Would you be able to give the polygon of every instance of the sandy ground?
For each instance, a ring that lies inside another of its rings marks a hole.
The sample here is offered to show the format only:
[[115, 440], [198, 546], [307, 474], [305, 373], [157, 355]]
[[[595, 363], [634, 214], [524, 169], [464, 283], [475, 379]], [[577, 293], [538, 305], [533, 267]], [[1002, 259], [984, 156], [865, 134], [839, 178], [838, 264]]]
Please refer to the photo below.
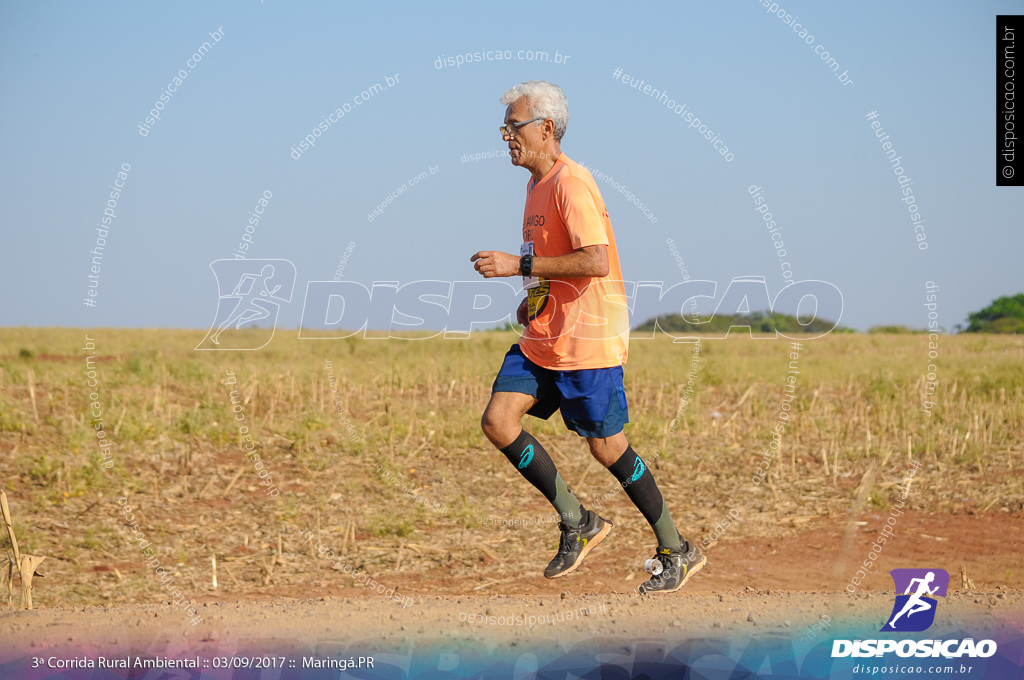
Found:
[[[169, 651], [183, 648], [200, 655], [247, 648], [268, 652], [323, 649], [323, 645], [338, 644], [371, 652], [394, 651], [410, 641], [445, 641], [448, 646], [470, 648], [495, 645], [531, 649], [595, 638], [682, 640], [703, 637], [781, 636], [792, 640], [813, 633], [813, 625], [831, 622], [824, 634], [862, 634], [879, 628], [892, 609], [892, 594], [856, 594], [753, 591], [643, 598], [635, 596], [569, 592], [553, 597], [511, 597], [507, 596], [433, 597], [405, 607], [382, 599], [325, 597], [301, 600], [213, 602], [198, 606], [203, 620], [194, 627], [182, 613], [160, 604], [5, 612], [0, 620], [0, 652], [6, 659], [60, 647], [87, 649], [100, 653]], [[952, 593], [940, 606], [941, 616], [929, 634], [939, 635], [965, 626], [975, 633], [1005, 637], [1024, 634], [1024, 591], [1003, 589], [995, 592]]]
[[[414, 648], [443, 648], [456, 655], [482, 652], [549, 651], [556, 654], [585, 641], [606, 640], [627, 649], [639, 639], [661, 644], [703, 638], [737, 639], [747, 637], [813, 641], [840, 636], [874, 636], [893, 607], [889, 567], [942, 567], [951, 573], [949, 597], [940, 600], [936, 622], [928, 634], [938, 636], [963, 629], [977, 635], [1020, 640], [1024, 633], [1024, 590], [1013, 585], [1023, 552], [1019, 518], [995, 514], [982, 521], [973, 516], [921, 515], [906, 519], [899, 547], [854, 595], [835, 583], [834, 565], [860, 559], [872, 537], [859, 531], [847, 543], [844, 528], [833, 524], [810, 528], [781, 541], [770, 539], [720, 541], [709, 552], [709, 566], [678, 594], [645, 598], [631, 594], [642, 577], [612, 540], [594, 551], [577, 574], [551, 582], [539, 576], [541, 565], [524, 565], [519, 577], [498, 583], [486, 571], [447, 577], [441, 573], [397, 584], [414, 596], [406, 607], [360, 588], [341, 588], [317, 581], [314, 574], [306, 587], [271, 594], [254, 592], [243, 598], [206, 596], [196, 606], [202, 621], [194, 626], [183, 612], [163, 604], [132, 604], [0, 612], [0, 658], [9, 660], [43, 653], [139, 654], [212, 656], [237, 653], [307, 655], [402, 655]], [[978, 590], [961, 591], [959, 565], [964, 563]]]

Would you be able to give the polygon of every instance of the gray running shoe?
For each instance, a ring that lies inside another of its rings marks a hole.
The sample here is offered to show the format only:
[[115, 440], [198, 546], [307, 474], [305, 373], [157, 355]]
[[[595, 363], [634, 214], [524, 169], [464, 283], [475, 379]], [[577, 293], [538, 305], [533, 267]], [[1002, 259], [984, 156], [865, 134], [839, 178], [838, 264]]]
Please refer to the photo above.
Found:
[[611, 531], [612, 523], [602, 518], [593, 511], [584, 510], [580, 526], [575, 528], [560, 522], [559, 526], [561, 533], [558, 551], [543, 573], [545, 577], [551, 579], [562, 577], [576, 570], [591, 550], [599, 544]]
[[652, 575], [651, 579], [641, 584], [638, 589], [640, 594], [667, 593], [673, 593], [682, 588], [692, 576], [702, 569], [707, 564], [707, 559], [699, 549], [694, 549], [688, 541], [683, 541], [681, 549], [675, 550], [659, 546], [656, 552], [656, 556], [645, 563], [645, 567]]

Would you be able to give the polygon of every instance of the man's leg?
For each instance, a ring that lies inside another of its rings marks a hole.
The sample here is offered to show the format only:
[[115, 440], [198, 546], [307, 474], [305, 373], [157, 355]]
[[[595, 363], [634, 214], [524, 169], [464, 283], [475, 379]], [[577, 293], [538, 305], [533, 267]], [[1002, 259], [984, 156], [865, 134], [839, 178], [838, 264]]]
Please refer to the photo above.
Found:
[[641, 584], [638, 589], [641, 594], [676, 592], [684, 586], [692, 575], [700, 571], [707, 561], [700, 548], [680, 537], [669, 511], [648, 467], [629, 445], [623, 433], [619, 432], [615, 435], [604, 437], [588, 437], [588, 443], [595, 458], [609, 469], [624, 488], [630, 499], [642, 513], [654, 530], [658, 543], [655, 557], [644, 564], [651, 575], [651, 579]]
[[549, 455], [536, 439], [522, 429], [521, 420], [526, 413], [546, 420], [559, 409], [563, 398], [556, 381], [556, 373], [533, 364], [516, 345], [508, 351], [492, 388], [491, 400], [482, 418], [481, 427], [488, 438], [529, 481], [544, 494], [560, 515], [559, 529], [560, 535], [558, 550], [543, 572], [546, 578], [560, 578], [576, 570], [587, 556], [610, 532], [612, 524], [590, 511], [585, 511], [559, 475]]
[[587, 441], [593, 456], [610, 471], [624, 488], [628, 497], [640, 511], [654, 530], [659, 546], [676, 550], [681, 547], [680, 537], [665, 501], [648, 467], [633, 450], [622, 431], [609, 437], [587, 437]]
[[493, 445], [500, 450], [528, 481], [536, 487], [554, 507], [561, 517], [561, 521], [571, 527], [578, 527], [582, 518], [581, 505], [562, 479], [549, 455], [540, 443], [521, 427], [521, 421], [526, 412], [539, 400], [532, 395], [516, 392], [494, 392], [481, 420], [481, 428]]
[[[700, 550], [680, 537], [663, 497], [648, 467], [631, 448], [624, 434], [624, 426], [629, 420], [621, 366], [562, 374], [562, 413], [568, 427], [587, 439], [592, 455], [613, 474], [653, 529], [658, 542], [655, 557], [644, 564], [653, 577], [638, 587], [640, 593], [673, 593], [683, 587], [692, 575], [702, 569], [706, 561]], [[566, 392], [571, 392], [572, 398], [566, 399]]]

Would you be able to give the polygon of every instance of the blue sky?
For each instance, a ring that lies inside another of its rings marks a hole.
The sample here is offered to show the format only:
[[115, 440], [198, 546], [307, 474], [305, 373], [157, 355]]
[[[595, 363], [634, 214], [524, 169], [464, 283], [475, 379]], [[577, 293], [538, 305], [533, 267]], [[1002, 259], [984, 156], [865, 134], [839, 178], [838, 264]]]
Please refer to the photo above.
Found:
[[[256, 1], [228, 3], [6, 3], [0, 10], [0, 158], [0, 211], [8, 253], [0, 277], [6, 291], [0, 326], [208, 327], [217, 306], [217, 289], [209, 263], [232, 255], [261, 194], [271, 194], [247, 257], [289, 259], [297, 267], [296, 299], [281, 310], [281, 327], [298, 326], [306, 281], [331, 279], [350, 242], [355, 243], [343, 275], [353, 281], [475, 280], [469, 255], [484, 248], [518, 252], [526, 173], [501, 157], [463, 163], [462, 155], [500, 150], [501, 92], [522, 80], [547, 79], [564, 87], [572, 116], [562, 149], [568, 156], [623, 181], [657, 218], [656, 224], [611, 187], [599, 181], [612, 218], [625, 279], [680, 282], [680, 270], [665, 241], [673, 238], [691, 277], [719, 282], [719, 297], [734, 276], [764, 276], [773, 296], [785, 283], [775, 249], [746, 189], [761, 186], [780, 231], [794, 280], [828, 280], [844, 293], [843, 324], [861, 329], [887, 322], [925, 327], [925, 280], [939, 283], [939, 321], [948, 328], [997, 297], [1022, 291], [1018, 254], [1024, 251], [1019, 188], [996, 188], [994, 162], [995, 15], [1015, 13], [1011, 2], [778, 3], [815, 36], [811, 46], [757, 0], [725, 3], [657, 3], [640, 9], [607, 3], [388, 5]], [[912, 182], [930, 247], [920, 251], [896, 179], [864, 115], [875, 110]], [[664, 91], [699, 117], [735, 154], [728, 163], [702, 136], [663, 104], [611, 76], [616, 68]], [[99, 222], [122, 163], [130, 166], [106, 241], [95, 308], [84, 305]], [[173, 77], [221, 26], [224, 34], [184, 78], [145, 137], [138, 128]], [[490, 50], [547, 51], [550, 61], [494, 60], [436, 69], [437, 58]], [[351, 108], [296, 160], [290, 151], [331, 112], [347, 104]], [[366, 215], [396, 189], [430, 167], [437, 171], [399, 196], [370, 223]], [[844, 86], [813, 51], [819, 44], [854, 82]], [[357, 105], [352, 98], [392, 76], [396, 83]]]

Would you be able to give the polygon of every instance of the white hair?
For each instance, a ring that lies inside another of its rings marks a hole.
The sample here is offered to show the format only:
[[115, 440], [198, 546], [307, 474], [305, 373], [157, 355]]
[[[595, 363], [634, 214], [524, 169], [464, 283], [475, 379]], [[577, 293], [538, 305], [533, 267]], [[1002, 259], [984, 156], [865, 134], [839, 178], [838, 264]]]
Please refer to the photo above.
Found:
[[546, 81], [534, 80], [515, 85], [507, 90], [501, 98], [500, 102], [508, 106], [523, 97], [527, 97], [530, 118], [551, 118], [555, 124], [555, 139], [560, 142], [564, 135], [569, 121], [569, 115], [567, 99], [562, 89], [558, 86]]

